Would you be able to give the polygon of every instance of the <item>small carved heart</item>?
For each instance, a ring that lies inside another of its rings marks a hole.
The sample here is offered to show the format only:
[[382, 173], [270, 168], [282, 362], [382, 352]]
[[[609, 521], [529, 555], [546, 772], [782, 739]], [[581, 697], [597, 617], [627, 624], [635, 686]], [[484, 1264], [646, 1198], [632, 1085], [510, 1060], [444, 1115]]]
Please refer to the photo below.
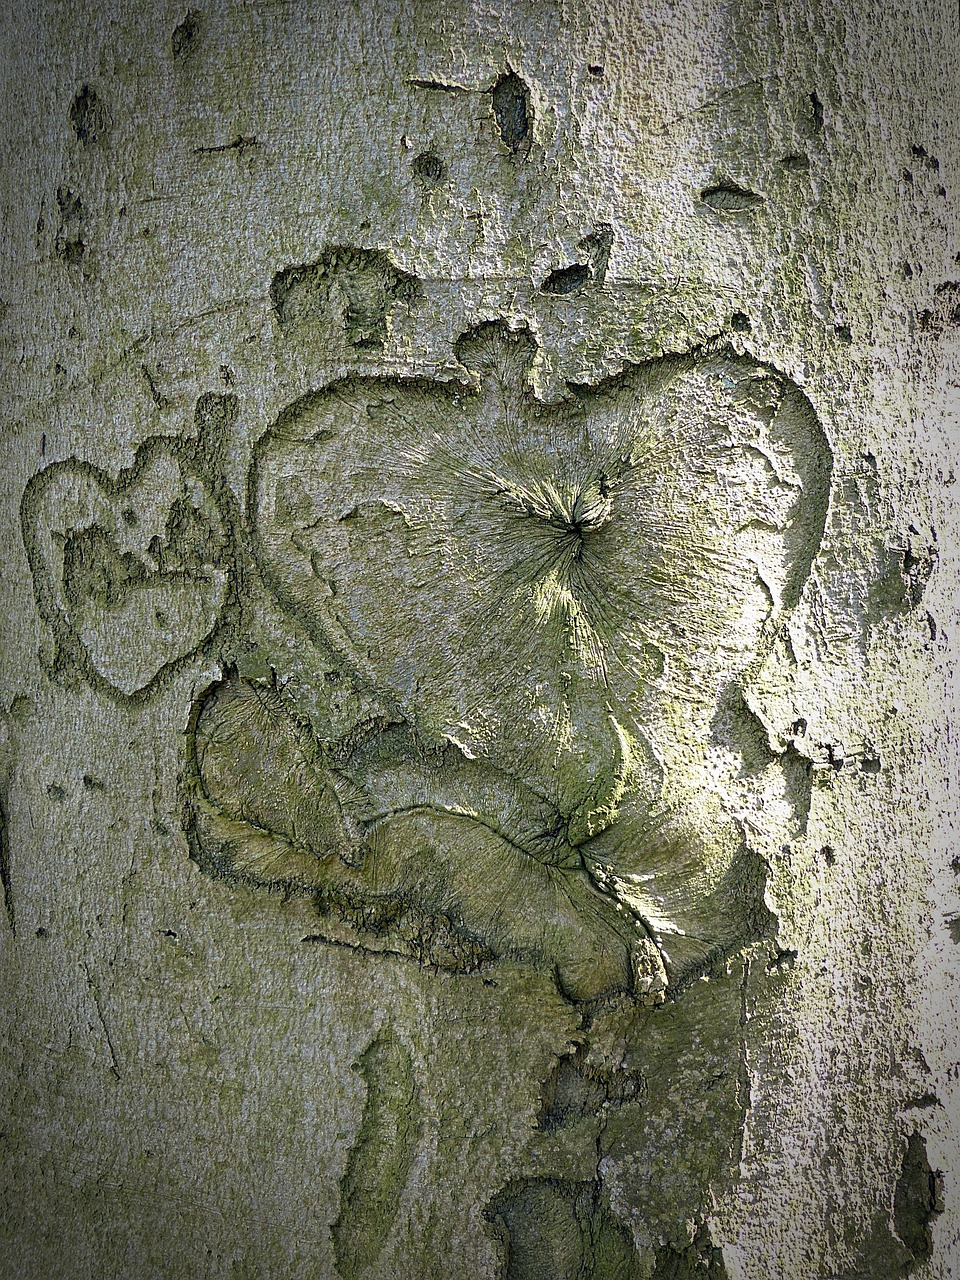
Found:
[[21, 509], [23, 533], [40, 612], [56, 638], [60, 662], [66, 660], [94, 685], [105, 685], [128, 697], [147, 691], [164, 672], [193, 653], [211, 635], [229, 591], [228, 534], [209, 485], [196, 464], [190, 442], [154, 438], [140, 446], [132, 466], [114, 479], [76, 458], [53, 464], [34, 477], [25, 491]]

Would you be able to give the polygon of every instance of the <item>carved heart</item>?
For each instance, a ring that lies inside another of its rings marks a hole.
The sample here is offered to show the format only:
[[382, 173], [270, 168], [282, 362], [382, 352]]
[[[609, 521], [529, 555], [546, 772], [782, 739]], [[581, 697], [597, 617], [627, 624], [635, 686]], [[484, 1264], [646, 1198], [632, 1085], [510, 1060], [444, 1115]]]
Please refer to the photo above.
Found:
[[94, 683], [101, 681], [128, 697], [147, 689], [162, 672], [197, 649], [211, 634], [226, 596], [229, 581], [227, 533], [209, 488], [191, 459], [189, 445], [155, 438], [139, 448], [133, 466], [113, 480], [93, 467], [73, 459], [50, 466], [29, 483], [22, 503], [22, 526], [40, 611], [56, 636], [60, 650]]
[[[738, 821], [737, 679], [762, 652], [780, 613], [795, 601], [824, 527], [830, 454], [811, 409], [797, 389], [756, 362], [722, 352], [657, 361], [552, 406], [536, 402], [526, 380], [534, 349], [529, 334], [487, 324], [457, 344], [457, 356], [476, 376], [476, 389], [421, 380], [351, 379], [292, 405], [257, 445], [250, 476], [254, 542], [262, 572], [281, 602], [394, 712], [323, 743], [282, 687], [227, 678], [198, 700], [187, 739], [189, 828], [194, 856], [209, 872], [315, 897], [323, 936], [464, 971], [503, 957], [550, 972], [569, 999], [588, 1000], [617, 989], [654, 1000], [768, 928], [764, 867]], [[785, 780], [768, 777], [754, 791], [789, 813]]]
[[257, 552], [264, 575], [281, 601], [431, 741], [455, 741], [466, 755], [490, 761], [545, 794], [587, 834], [609, 823], [648, 736], [705, 738], [723, 690], [755, 659], [779, 612], [795, 600], [823, 528], [829, 455], [808, 401], [783, 376], [727, 351], [654, 361], [557, 404], [540, 404], [529, 391], [528, 372], [535, 350], [531, 336], [496, 323], [482, 326], [458, 343], [457, 356], [477, 377], [478, 389], [424, 380], [350, 379], [307, 397], [282, 415], [255, 450], [252, 486]]

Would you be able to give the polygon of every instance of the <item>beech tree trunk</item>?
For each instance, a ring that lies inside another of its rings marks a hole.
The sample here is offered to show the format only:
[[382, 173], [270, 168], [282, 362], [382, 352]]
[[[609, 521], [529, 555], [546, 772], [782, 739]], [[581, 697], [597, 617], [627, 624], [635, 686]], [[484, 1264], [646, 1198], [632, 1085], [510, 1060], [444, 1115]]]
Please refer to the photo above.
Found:
[[639, 0], [130, 3], [118, 8], [63, 1], [4, 9], [1, 338], [4, 359], [0, 862], [3, 897], [3, 1276], [188, 1280], [278, 1277], [421, 1280], [879, 1280], [960, 1275], [956, 674], [960, 303], [960, 23], [956, 5]]

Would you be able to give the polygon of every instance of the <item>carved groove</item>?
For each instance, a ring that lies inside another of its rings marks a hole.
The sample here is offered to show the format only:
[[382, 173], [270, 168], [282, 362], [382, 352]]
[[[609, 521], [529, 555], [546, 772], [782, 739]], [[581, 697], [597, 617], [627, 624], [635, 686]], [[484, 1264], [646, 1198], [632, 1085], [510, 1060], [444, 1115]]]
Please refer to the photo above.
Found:
[[6, 813], [5, 797], [0, 796], [0, 891], [2, 891], [4, 912], [12, 936], [16, 937], [16, 913], [12, 885], [9, 831]]
[[341, 1206], [339, 1218], [331, 1230], [338, 1270], [344, 1280], [355, 1280], [376, 1260], [394, 1222], [412, 1162], [420, 1126], [410, 1053], [389, 1029], [378, 1036], [365, 1051], [355, 1066], [366, 1084], [367, 1096], [360, 1127], [340, 1184]]
[[738, 212], [758, 207], [764, 203], [764, 197], [732, 183], [723, 183], [704, 189], [701, 193], [701, 201], [716, 210], [726, 212]]
[[[93, 466], [72, 458], [49, 466], [29, 481], [21, 503], [21, 526], [39, 611], [57, 643], [54, 669], [73, 668], [97, 688], [132, 699], [148, 696], [162, 679], [188, 659], [210, 638], [231, 596], [235, 578], [232, 507], [220, 474], [223, 432], [236, 420], [237, 404], [234, 396], [201, 395], [196, 406], [197, 440], [150, 439], [138, 448], [133, 465], [114, 480]], [[126, 635], [137, 633], [138, 646], [125, 645]]]

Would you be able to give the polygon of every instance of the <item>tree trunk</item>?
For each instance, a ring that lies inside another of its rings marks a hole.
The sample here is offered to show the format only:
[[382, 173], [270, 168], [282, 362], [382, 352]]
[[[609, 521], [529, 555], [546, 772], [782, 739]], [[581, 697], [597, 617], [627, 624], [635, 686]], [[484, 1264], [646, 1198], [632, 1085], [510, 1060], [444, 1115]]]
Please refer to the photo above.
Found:
[[227, 1], [193, 10], [162, 5], [6, 7], [2, 189], [6, 222], [0, 330], [5, 355], [2, 758], [4, 1276], [592, 1280], [845, 1280], [958, 1275], [957, 893], [955, 469], [960, 349], [957, 7], [612, 0], [316, 5]]

